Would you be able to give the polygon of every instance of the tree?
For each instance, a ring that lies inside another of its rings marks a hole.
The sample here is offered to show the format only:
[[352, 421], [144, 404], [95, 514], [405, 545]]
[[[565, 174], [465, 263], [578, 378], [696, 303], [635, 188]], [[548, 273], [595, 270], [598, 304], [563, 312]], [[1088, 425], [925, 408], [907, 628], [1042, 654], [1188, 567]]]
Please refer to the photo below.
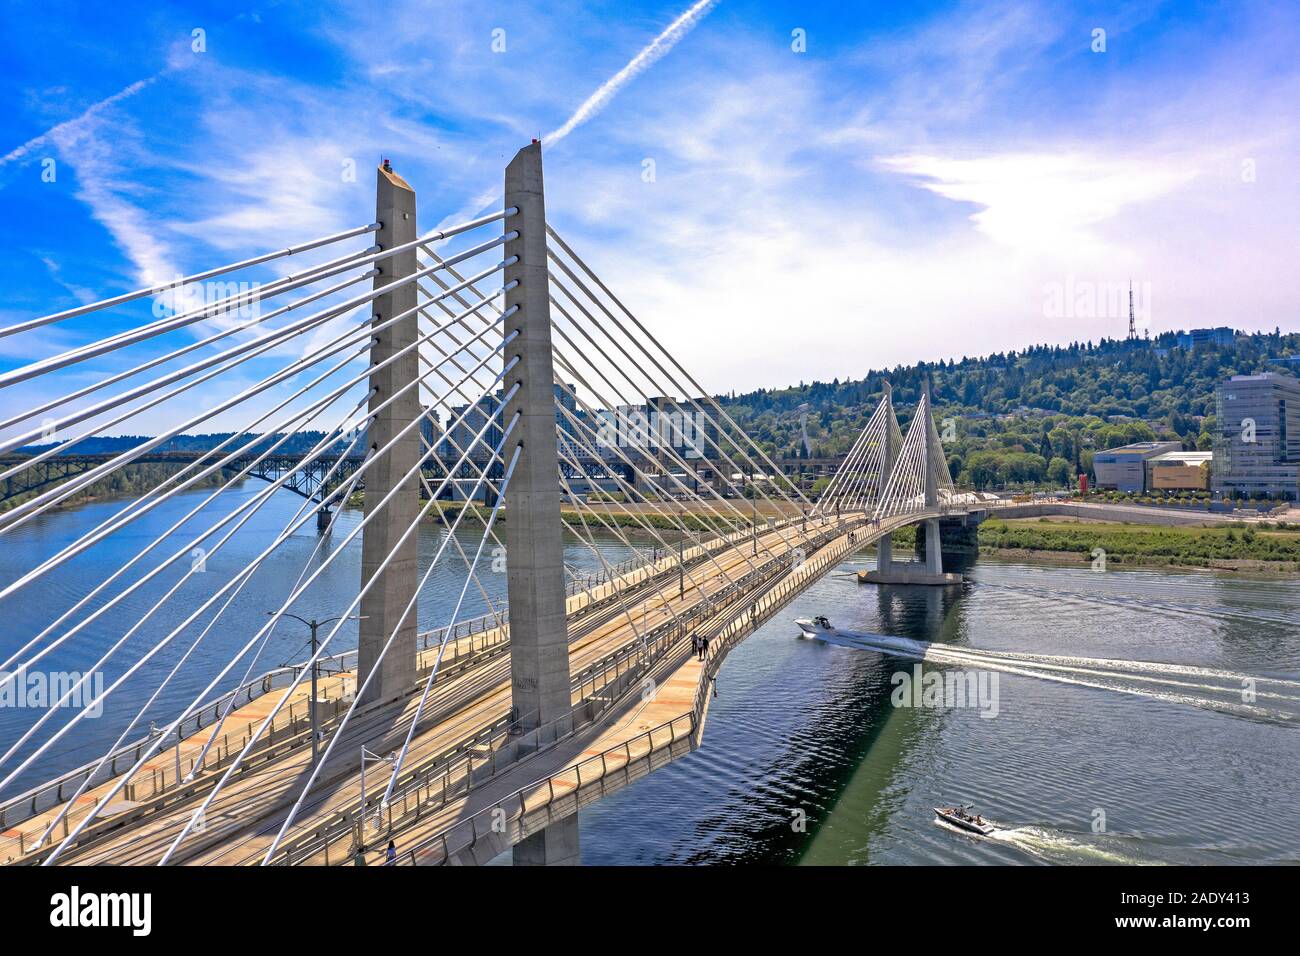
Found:
[[1073, 471], [1071, 463], [1062, 457], [1053, 457], [1047, 467], [1047, 478], [1053, 484], [1065, 487], [1070, 486], [1073, 476]]

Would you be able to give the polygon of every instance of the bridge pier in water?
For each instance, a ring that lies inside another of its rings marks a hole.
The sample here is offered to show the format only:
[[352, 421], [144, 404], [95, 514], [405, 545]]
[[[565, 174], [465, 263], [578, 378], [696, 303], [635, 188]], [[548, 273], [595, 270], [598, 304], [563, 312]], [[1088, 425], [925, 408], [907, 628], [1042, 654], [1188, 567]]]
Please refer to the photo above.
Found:
[[893, 557], [892, 535], [888, 534], [881, 538], [877, 545], [877, 568], [859, 572], [858, 579], [862, 583], [901, 585], [946, 585], [960, 583], [963, 576], [959, 573], [943, 571], [940, 523], [938, 518], [924, 519], [918, 529], [924, 536], [925, 545], [920, 561], [895, 561]]
[[[501, 425], [504, 431], [518, 415], [518, 421], [502, 456], [508, 462], [516, 447], [522, 450], [506, 493], [505, 530], [513, 715], [520, 734], [555, 723], [554, 736], [563, 733], [571, 710], [568, 634], [564, 578], [560, 487], [556, 479], [558, 470], [545, 209], [540, 143], [535, 142], [519, 151], [505, 172], [505, 207], [519, 209], [504, 227], [520, 234], [505, 244], [505, 258], [518, 257], [505, 271], [505, 283], [519, 282], [506, 292], [506, 308], [519, 307], [507, 320], [507, 334], [517, 333], [505, 361], [517, 360], [503, 383], [507, 389], [518, 383], [518, 389], [506, 405]], [[513, 848], [514, 865], [562, 865], [579, 863], [578, 819], [576, 814], [524, 839]]]

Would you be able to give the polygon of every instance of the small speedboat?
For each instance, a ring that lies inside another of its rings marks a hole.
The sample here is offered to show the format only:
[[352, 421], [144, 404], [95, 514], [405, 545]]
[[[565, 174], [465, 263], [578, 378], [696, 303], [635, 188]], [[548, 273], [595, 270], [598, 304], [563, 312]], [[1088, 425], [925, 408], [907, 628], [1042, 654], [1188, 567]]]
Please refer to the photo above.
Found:
[[806, 618], [796, 619], [795, 623], [799, 626], [803, 637], [810, 639], [820, 637], [828, 633], [833, 633], [835, 629], [825, 616], [820, 615], [810, 619]]
[[970, 805], [965, 807], [934, 808], [935, 815], [944, 821], [964, 830], [984, 836], [988, 836], [995, 831], [996, 827], [978, 815], [970, 812]]

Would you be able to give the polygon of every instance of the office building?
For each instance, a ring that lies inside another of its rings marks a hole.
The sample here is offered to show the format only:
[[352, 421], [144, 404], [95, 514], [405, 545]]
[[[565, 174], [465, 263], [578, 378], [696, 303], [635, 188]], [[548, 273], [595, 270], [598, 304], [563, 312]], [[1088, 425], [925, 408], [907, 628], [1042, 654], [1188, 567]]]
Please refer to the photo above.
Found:
[[1236, 498], [1271, 498], [1300, 499], [1300, 380], [1283, 373], [1263, 372], [1258, 374], [1233, 376], [1216, 389], [1216, 422], [1212, 485], [1213, 493]]
[[1140, 493], [1146, 489], [1146, 460], [1165, 453], [1181, 451], [1181, 441], [1165, 441], [1161, 442], [1140, 442], [1096, 453], [1093, 460], [1093, 467], [1097, 488]]
[[1170, 451], [1145, 459], [1146, 471], [1146, 490], [1151, 491], [1209, 491], [1210, 477], [1213, 456], [1211, 452], [1199, 452]]

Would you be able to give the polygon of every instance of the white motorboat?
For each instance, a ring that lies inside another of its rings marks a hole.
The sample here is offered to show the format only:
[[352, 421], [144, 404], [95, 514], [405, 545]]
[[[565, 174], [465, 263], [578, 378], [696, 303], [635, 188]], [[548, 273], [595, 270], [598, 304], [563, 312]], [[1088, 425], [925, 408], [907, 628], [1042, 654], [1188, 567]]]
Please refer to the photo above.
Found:
[[967, 807], [934, 808], [935, 814], [944, 821], [964, 830], [983, 836], [987, 836], [993, 833], [996, 829], [994, 825], [983, 819], [980, 815], [971, 813], [969, 804]]
[[802, 637], [810, 639], [822, 637], [829, 633], [834, 633], [835, 629], [825, 616], [820, 615], [813, 618], [804, 618], [796, 619], [795, 623], [800, 627]]

